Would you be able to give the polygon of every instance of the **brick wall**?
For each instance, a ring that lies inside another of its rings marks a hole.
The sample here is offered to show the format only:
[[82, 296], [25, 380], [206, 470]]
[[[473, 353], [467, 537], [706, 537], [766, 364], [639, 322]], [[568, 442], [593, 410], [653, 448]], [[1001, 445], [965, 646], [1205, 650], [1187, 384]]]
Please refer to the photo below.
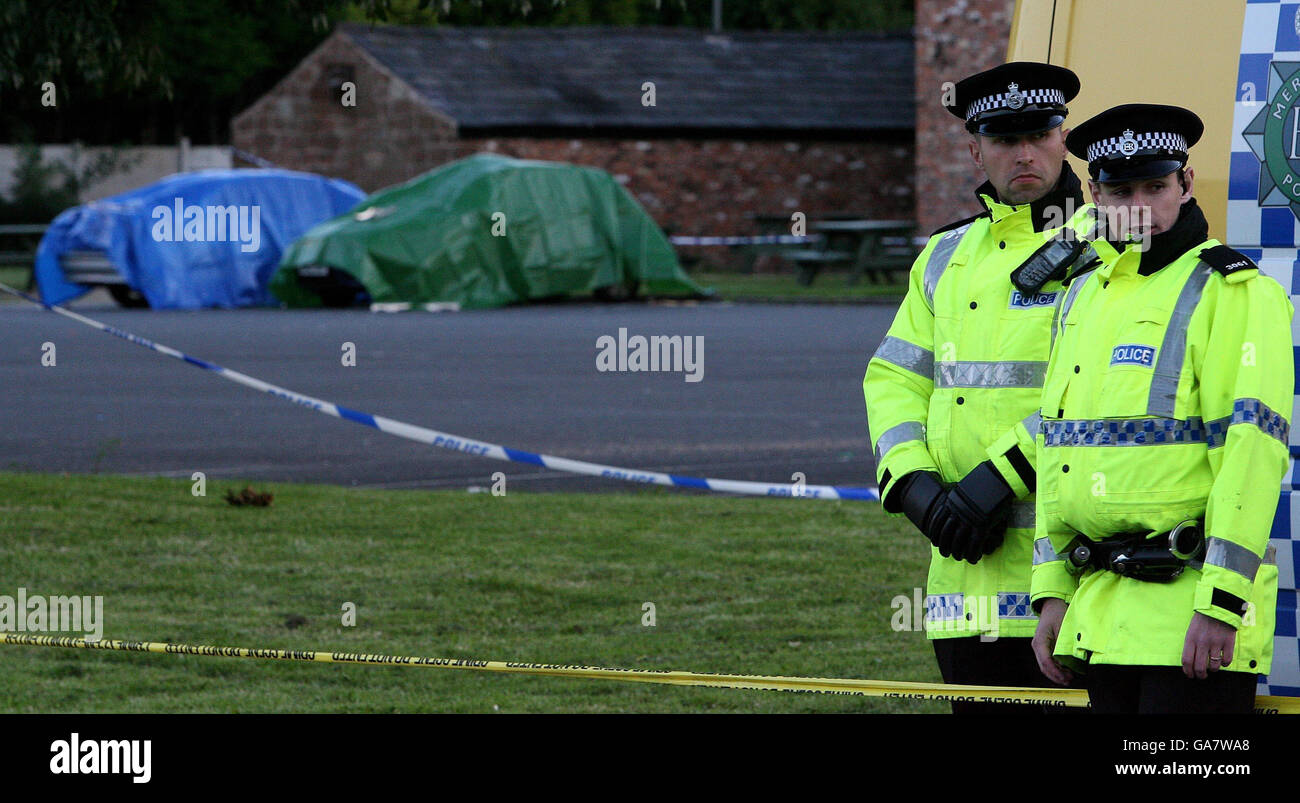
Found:
[[[425, 104], [410, 88], [337, 32], [271, 91], [232, 121], [232, 144], [279, 165], [347, 179], [370, 191], [402, 181], [450, 161], [484, 151], [517, 157], [562, 161], [598, 167], [612, 173], [665, 229], [675, 234], [739, 234], [756, 232], [749, 215], [805, 212], [811, 219], [824, 212], [853, 211], [879, 218], [911, 218], [914, 208], [912, 173], [914, 146], [910, 132], [881, 135], [864, 142], [654, 138], [459, 137], [455, 124]], [[356, 106], [343, 106], [336, 81], [350, 69], [356, 88]], [[724, 253], [715, 249], [698, 253], [706, 258]]]
[[[369, 191], [405, 180], [430, 165], [444, 162], [460, 150], [455, 124], [432, 110], [415, 92], [354, 45], [345, 35], [334, 33], [267, 94], [232, 120], [232, 145], [287, 168], [305, 170], [350, 180]], [[356, 85], [354, 105], [344, 105], [340, 84], [345, 77]]]
[[916, 216], [918, 232], [925, 234], [947, 223], [981, 211], [972, 190], [985, 180], [981, 171], [973, 164], [966, 146], [969, 136], [961, 122], [941, 105], [943, 82], [957, 80], [1005, 62], [1015, 0], [917, 0], [915, 7], [916, 88], [917, 119], [916, 142]]
[[893, 142], [859, 143], [800, 141], [663, 140], [495, 138], [465, 141], [466, 152], [490, 151], [518, 157], [570, 162], [598, 167], [614, 175], [658, 221], [677, 234], [725, 234], [744, 230], [748, 214], [788, 214], [801, 210], [813, 217], [820, 213], [843, 210], [863, 212], [873, 217], [909, 217], [913, 202], [908, 176], [913, 147], [906, 137], [895, 137]]

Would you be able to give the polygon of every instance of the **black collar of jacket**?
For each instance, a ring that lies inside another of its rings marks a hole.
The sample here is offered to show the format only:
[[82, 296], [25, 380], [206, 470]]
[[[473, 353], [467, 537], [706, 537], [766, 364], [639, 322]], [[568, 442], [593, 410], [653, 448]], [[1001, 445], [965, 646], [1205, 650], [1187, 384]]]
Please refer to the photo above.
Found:
[[[1149, 276], [1172, 262], [1193, 247], [1208, 240], [1208, 223], [1194, 196], [1181, 206], [1178, 219], [1170, 229], [1157, 235], [1151, 236], [1150, 246], [1141, 254], [1138, 273], [1143, 276]], [[1111, 241], [1110, 244], [1121, 254], [1127, 244]]]
[[[1033, 231], [1042, 232], [1053, 226], [1061, 226], [1083, 203], [1081, 183], [1067, 162], [1063, 162], [1061, 173], [1055, 186], [1041, 198], [1030, 203]], [[987, 196], [1001, 203], [996, 190], [988, 180], [976, 189], [976, 197], [988, 211], [982, 196]]]

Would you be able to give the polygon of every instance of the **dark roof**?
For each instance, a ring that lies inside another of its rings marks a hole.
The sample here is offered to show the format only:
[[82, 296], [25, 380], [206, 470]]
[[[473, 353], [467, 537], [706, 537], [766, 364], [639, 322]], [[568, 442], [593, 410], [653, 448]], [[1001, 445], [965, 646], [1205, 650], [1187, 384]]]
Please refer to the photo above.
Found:
[[[465, 130], [543, 128], [578, 129], [619, 128], [778, 131], [835, 131], [908, 130], [914, 127], [913, 48], [911, 34], [729, 32], [717, 35], [693, 29], [588, 27], [574, 28], [484, 28], [372, 26], [352, 23], [340, 27], [346, 35]], [[643, 107], [641, 86], [647, 80], [655, 83], [656, 106]]]

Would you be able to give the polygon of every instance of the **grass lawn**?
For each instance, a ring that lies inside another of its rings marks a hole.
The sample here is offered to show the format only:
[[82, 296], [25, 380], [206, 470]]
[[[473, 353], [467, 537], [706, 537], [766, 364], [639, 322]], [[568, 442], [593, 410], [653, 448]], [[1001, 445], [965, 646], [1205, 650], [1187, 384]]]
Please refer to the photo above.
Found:
[[858, 299], [895, 297], [900, 300], [906, 291], [906, 285], [898, 278], [896, 284], [873, 284], [865, 277], [856, 285], [848, 286], [846, 272], [827, 272], [818, 275], [810, 287], [803, 287], [797, 283], [795, 272], [780, 274], [690, 273], [691, 278], [705, 287], [712, 287], [724, 299], [741, 299], [795, 301], [848, 301]]
[[[924, 634], [891, 631], [892, 600], [922, 583], [929, 550], [875, 504], [685, 495], [662, 489], [594, 495], [379, 491], [299, 484], [256, 484], [275, 495], [271, 507], [233, 507], [221, 497], [238, 483], [210, 480], [205, 498], [191, 496], [191, 482], [168, 479], [0, 473], [0, 595], [103, 595], [105, 638], [716, 672], [939, 681]], [[208, 657], [119, 653], [0, 645], [0, 712], [931, 712], [948, 710], [942, 703], [736, 690], [681, 688], [604, 681], [494, 675], [446, 669], [323, 665]], [[340, 623], [343, 603], [356, 603], [356, 626]], [[656, 605], [656, 627], [642, 626], [644, 602]]]
[[[31, 276], [31, 268], [6, 266], [0, 266], [0, 282], [18, 290], [27, 290], [28, 282]], [[0, 302], [12, 300], [17, 301], [21, 300], [6, 293], [0, 293]]]

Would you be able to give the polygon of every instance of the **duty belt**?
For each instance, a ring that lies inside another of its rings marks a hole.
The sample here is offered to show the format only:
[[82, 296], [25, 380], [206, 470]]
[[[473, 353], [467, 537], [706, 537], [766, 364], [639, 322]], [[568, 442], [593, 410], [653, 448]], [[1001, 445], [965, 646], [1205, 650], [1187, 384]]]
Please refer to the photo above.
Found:
[[1125, 577], [1154, 582], [1169, 582], [1182, 574], [1188, 562], [1201, 559], [1206, 551], [1203, 521], [1186, 519], [1170, 531], [1155, 534], [1137, 533], [1115, 535], [1098, 542], [1080, 536], [1069, 546], [1066, 557], [1067, 563], [1077, 574], [1089, 568], [1108, 570]]

